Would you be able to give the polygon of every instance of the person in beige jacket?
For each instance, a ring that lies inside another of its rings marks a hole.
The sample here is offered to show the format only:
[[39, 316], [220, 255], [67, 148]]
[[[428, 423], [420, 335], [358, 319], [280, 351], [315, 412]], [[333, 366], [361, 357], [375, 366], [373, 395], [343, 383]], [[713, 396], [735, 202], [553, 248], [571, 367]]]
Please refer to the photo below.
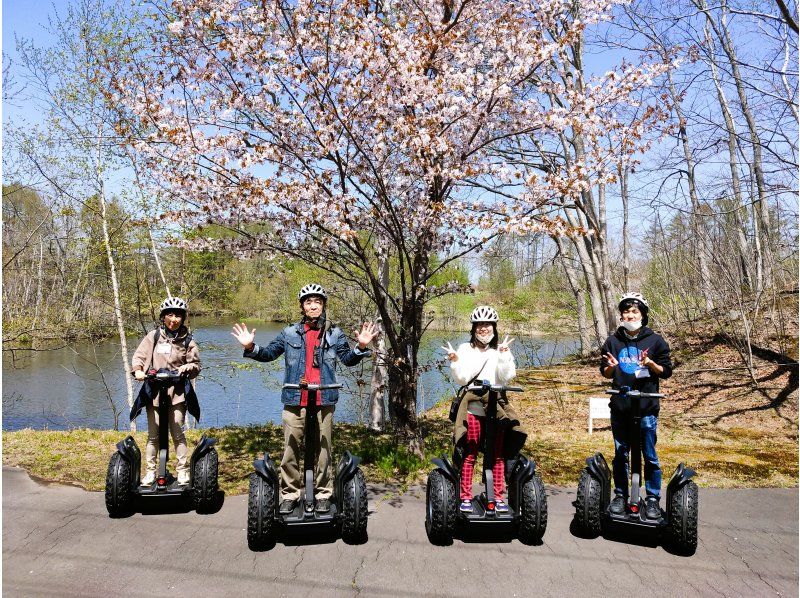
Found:
[[[169, 297], [161, 304], [160, 313], [161, 326], [155, 331], [146, 335], [140, 343], [132, 359], [132, 372], [137, 380], [145, 380], [147, 370], [153, 369], [158, 370], [162, 368], [176, 370], [190, 379], [195, 379], [201, 370], [198, 346], [185, 323], [188, 315], [188, 304], [178, 297]], [[187, 445], [183, 429], [187, 408], [186, 396], [180, 385], [167, 389], [171, 402], [168, 424], [173, 441], [177, 458], [177, 475], [179, 484], [188, 484], [190, 479]], [[152, 403], [147, 405], [148, 437], [145, 454], [146, 470], [142, 485], [152, 484], [155, 478], [157, 463], [156, 456], [159, 450], [159, 417], [158, 412], [159, 400], [156, 394]]]

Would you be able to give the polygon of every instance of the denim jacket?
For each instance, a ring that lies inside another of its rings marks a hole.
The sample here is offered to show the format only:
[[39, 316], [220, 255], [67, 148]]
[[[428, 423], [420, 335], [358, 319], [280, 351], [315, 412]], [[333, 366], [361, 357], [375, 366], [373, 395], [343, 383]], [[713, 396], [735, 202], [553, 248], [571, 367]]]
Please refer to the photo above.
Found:
[[[298, 384], [304, 374], [306, 365], [305, 334], [303, 323], [301, 322], [284, 328], [277, 338], [264, 347], [255, 345], [251, 351], [245, 350], [243, 356], [263, 362], [267, 362], [277, 359], [281, 354], [285, 354], [285, 370], [284, 383]], [[320, 341], [320, 375], [321, 385], [337, 383], [335, 371], [337, 357], [345, 366], [355, 366], [366, 356], [370, 354], [370, 350], [351, 349], [344, 333], [337, 326], [326, 326], [324, 336]], [[281, 399], [284, 405], [296, 406], [300, 405], [300, 391], [296, 389], [283, 389]], [[321, 390], [321, 402], [324, 406], [337, 404], [338, 398], [338, 389]]]

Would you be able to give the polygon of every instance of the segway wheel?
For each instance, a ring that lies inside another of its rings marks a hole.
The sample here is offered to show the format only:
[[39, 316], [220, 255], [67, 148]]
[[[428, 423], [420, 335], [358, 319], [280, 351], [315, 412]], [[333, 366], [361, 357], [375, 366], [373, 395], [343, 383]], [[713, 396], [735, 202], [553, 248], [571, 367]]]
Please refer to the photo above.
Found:
[[438, 469], [431, 472], [428, 477], [426, 496], [426, 519], [425, 526], [429, 541], [436, 545], [447, 545], [451, 543], [456, 530], [456, 521], [458, 504], [455, 484]]
[[601, 514], [602, 506], [602, 484], [587, 471], [583, 470], [580, 477], [577, 492], [577, 498], [575, 502], [576, 511], [573, 520], [578, 531], [585, 536], [593, 538], [599, 536], [602, 531]]
[[249, 489], [247, 531], [248, 546], [252, 550], [264, 550], [272, 547], [275, 543], [276, 524], [275, 520], [276, 504], [276, 488], [256, 473], [251, 473], [249, 481]]
[[669, 539], [673, 549], [681, 554], [690, 555], [695, 553], [698, 542], [698, 509], [699, 503], [698, 486], [691, 480], [671, 495], [671, 502], [668, 506], [669, 510]]
[[547, 499], [543, 483], [538, 475], [534, 475], [530, 480], [525, 483], [522, 489], [522, 500], [520, 505], [521, 509], [518, 536], [523, 543], [532, 544], [540, 542], [546, 530], [548, 514]]
[[111, 457], [108, 468], [105, 489], [105, 501], [108, 513], [112, 517], [123, 517], [129, 515], [132, 511], [133, 498], [131, 492], [132, 477], [133, 473], [130, 463], [122, 457], [121, 453], [117, 452]]
[[367, 541], [367, 523], [368, 515], [367, 492], [364, 476], [361, 470], [357, 468], [354, 475], [343, 485], [342, 508], [342, 525], [341, 529], [342, 539], [349, 544], [361, 544]]
[[192, 480], [192, 496], [197, 513], [208, 513], [212, 511], [217, 499], [218, 485], [218, 455], [216, 450], [212, 447], [206, 454], [195, 462]]

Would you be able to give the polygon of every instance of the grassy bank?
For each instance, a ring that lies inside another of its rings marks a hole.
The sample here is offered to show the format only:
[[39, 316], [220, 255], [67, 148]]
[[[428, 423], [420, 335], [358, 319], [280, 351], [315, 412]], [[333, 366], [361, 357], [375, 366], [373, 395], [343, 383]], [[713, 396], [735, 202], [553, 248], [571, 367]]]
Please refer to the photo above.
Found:
[[[744, 370], [730, 369], [738, 363], [730, 347], [714, 343], [704, 346], [683, 345], [674, 352], [679, 365], [673, 377], [663, 383], [662, 389], [668, 396], [662, 403], [658, 434], [659, 455], [666, 479], [680, 460], [697, 469], [699, 485], [717, 487], [794, 487], [798, 484], [797, 371], [767, 361], [757, 360], [759, 388], [754, 388]], [[609, 426], [596, 421], [594, 435], [587, 432], [588, 396], [600, 396], [604, 387], [593, 363], [576, 363], [521, 372], [517, 380], [527, 390], [513, 399], [529, 437], [524, 451], [535, 460], [547, 484], [574, 486], [586, 457], [599, 450], [610, 460], [614, 452]], [[83, 430], [66, 431], [20, 431], [3, 433], [3, 464], [23, 467], [39, 478], [78, 485], [89, 490], [103, 490], [108, 459], [126, 432]], [[336, 424], [333, 441], [337, 451], [348, 450], [361, 457], [368, 481], [402, 486], [423, 480], [430, 467], [429, 458], [450, 452], [451, 423], [446, 419], [448, 405], [440, 404], [422, 416], [427, 458], [420, 460], [401, 448], [396, 450], [389, 434], [377, 434], [357, 425]], [[245, 494], [254, 456], [265, 451], [276, 457], [282, 453], [282, 431], [277, 425], [208, 429], [208, 433], [218, 439], [221, 487], [227, 494]], [[198, 440], [200, 431], [188, 431], [190, 445]], [[143, 448], [147, 436], [142, 432], [136, 434], [137, 443]]]

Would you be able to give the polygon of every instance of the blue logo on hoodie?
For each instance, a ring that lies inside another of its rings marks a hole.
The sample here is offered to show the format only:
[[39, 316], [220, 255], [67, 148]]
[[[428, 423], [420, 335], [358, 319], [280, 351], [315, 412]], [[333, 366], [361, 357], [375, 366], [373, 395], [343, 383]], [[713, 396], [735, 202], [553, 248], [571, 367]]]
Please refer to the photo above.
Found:
[[621, 370], [627, 374], [635, 374], [636, 370], [639, 369], [639, 359], [640, 351], [635, 347], [630, 346], [622, 349], [619, 354], [618, 359]]

